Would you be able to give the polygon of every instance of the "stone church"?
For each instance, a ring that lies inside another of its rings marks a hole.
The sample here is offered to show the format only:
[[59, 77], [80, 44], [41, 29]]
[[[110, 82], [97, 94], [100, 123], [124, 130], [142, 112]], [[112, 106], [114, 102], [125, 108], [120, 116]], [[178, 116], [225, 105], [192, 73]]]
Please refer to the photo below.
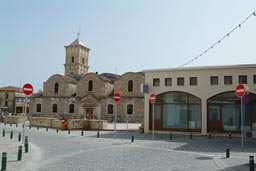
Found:
[[[64, 119], [75, 118], [82, 118], [86, 117], [92, 119], [105, 120], [112, 121], [116, 113], [118, 122], [127, 122], [125, 121], [142, 123], [144, 118], [144, 95], [141, 91], [141, 85], [144, 84], [144, 73], [140, 72], [128, 72], [121, 75], [111, 74], [113, 73], [92, 73], [88, 72], [89, 68], [88, 63], [90, 49], [83, 44], [79, 38], [78, 38], [69, 45], [65, 46], [66, 52], [65, 65], [64, 63], [65, 71], [65, 75], [56, 74], [49, 77], [49, 79], [43, 84], [43, 91], [35, 94], [31, 97], [30, 106], [30, 115], [33, 116], [47, 117]], [[113, 94], [117, 92], [122, 96], [120, 100], [117, 104], [113, 99]]]

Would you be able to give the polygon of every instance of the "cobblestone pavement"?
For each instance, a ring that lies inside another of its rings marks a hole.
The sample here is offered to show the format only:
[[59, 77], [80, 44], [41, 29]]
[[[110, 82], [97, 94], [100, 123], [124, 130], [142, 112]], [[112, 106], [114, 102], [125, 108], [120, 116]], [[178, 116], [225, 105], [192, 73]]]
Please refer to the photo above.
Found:
[[[67, 131], [60, 131], [57, 133], [55, 129], [49, 129], [47, 132], [45, 128], [38, 129], [34, 128], [30, 129], [26, 126], [25, 133], [29, 138], [29, 153], [24, 153], [22, 161], [17, 162], [17, 149], [12, 148], [21, 144], [15, 139], [10, 140], [8, 132], [13, 129], [15, 137], [22, 131], [22, 127], [17, 127], [0, 124], [0, 134], [4, 128], [7, 132], [5, 137], [0, 137], [0, 152], [4, 150], [8, 151], [8, 170], [13, 171], [71, 171], [116, 171], [114, 170], [123, 171], [164, 171], [168, 170], [173, 171], [214, 171], [219, 170], [226, 171], [237, 170], [241, 171], [245, 170], [249, 170], [248, 162], [250, 154], [255, 156], [256, 148], [256, 140], [252, 139], [245, 139], [245, 149], [242, 152], [239, 138], [213, 137], [210, 139], [205, 136], [194, 136], [190, 140], [190, 136], [178, 135], [173, 135], [171, 141], [169, 135], [156, 135], [153, 142], [150, 134], [140, 134], [136, 132], [117, 131], [116, 140], [112, 131], [100, 131], [97, 139], [97, 131], [84, 131], [84, 135], [81, 137], [81, 131], [71, 131], [69, 135]], [[230, 149], [230, 158], [225, 158], [225, 151], [228, 146]], [[134, 142], [131, 142], [131, 136], [134, 136]]]

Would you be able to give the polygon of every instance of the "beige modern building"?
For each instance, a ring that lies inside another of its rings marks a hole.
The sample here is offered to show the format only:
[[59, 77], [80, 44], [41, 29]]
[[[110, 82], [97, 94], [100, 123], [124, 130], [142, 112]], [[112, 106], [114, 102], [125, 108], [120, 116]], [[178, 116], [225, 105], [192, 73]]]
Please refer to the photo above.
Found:
[[[117, 116], [117, 121], [122, 122], [136, 122], [140, 123], [143, 122], [144, 116], [144, 94], [140, 92], [140, 88], [144, 81], [144, 73], [127, 72], [120, 76], [112, 73], [88, 73], [89, 68], [88, 64], [90, 48], [87, 48], [78, 38], [66, 47], [66, 55], [64, 67], [65, 67], [65, 75], [56, 74], [51, 76], [44, 84], [43, 91], [32, 96], [30, 106], [30, 114], [33, 116], [40, 116], [56, 118], [81, 118], [85, 117], [93, 119], [106, 120], [113, 121], [115, 113]], [[121, 102], [115, 103], [113, 99], [113, 94], [118, 91], [121, 95]]]
[[216, 133], [239, 133], [241, 129], [241, 103], [239, 98], [235, 94], [235, 90], [238, 84], [248, 84], [250, 93], [244, 100], [245, 104], [244, 130], [249, 131], [256, 131], [256, 65], [234, 65], [232, 66], [217, 66], [201, 67], [181, 68], [144, 70], [145, 76], [145, 83], [149, 85], [149, 93], [145, 94], [145, 107], [144, 123], [146, 132], [150, 132], [152, 129], [152, 106], [149, 101], [149, 97], [152, 93], [156, 94], [156, 102], [154, 108], [154, 127], [156, 131], [164, 132], [168, 131], [197, 132], [204, 134], [215, 132]]
[[[12, 86], [8, 86], [6, 87], [1, 87], [0, 90], [0, 114], [9, 115], [9, 114], [13, 115], [17, 115], [24, 114], [25, 112], [25, 101], [26, 97], [22, 92], [21, 88]], [[27, 108], [26, 113], [30, 112], [29, 111], [29, 103], [30, 99], [28, 97], [27, 102]]]

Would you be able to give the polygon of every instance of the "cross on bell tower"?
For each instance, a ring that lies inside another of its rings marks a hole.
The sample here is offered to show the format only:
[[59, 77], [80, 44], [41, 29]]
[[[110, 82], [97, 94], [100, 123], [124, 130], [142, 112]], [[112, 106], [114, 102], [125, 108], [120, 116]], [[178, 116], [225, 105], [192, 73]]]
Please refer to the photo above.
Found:
[[66, 46], [65, 45], [66, 51], [66, 60], [64, 65], [65, 69], [65, 76], [72, 76], [79, 75], [83, 75], [88, 73], [88, 67], [89, 69], [88, 63], [89, 53], [90, 49], [85, 46], [81, 41], [79, 38], [79, 32], [77, 33], [78, 37], [78, 38], [71, 43], [70, 45]]

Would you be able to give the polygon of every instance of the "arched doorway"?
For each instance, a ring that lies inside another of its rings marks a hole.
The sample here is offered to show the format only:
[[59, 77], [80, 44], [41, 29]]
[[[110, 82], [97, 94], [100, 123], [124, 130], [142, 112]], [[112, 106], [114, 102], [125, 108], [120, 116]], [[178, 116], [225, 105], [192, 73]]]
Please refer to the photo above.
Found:
[[[156, 96], [156, 99], [154, 115], [155, 130], [161, 130], [166, 131], [170, 130], [183, 131], [187, 131], [191, 130], [196, 131], [201, 131], [201, 101], [202, 100], [197, 97], [187, 93], [183, 92], [165, 92], [167, 93], [160, 94]], [[150, 119], [149, 117], [150, 122], [149, 124], [150, 126], [151, 131], [152, 129], [152, 106], [150, 103]]]
[[[239, 133], [241, 129], [241, 103], [240, 99], [236, 96], [234, 91], [230, 91], [232, 92], [226, 92], [218, 94], [212, 97], [207, 100], [207, 128], [208, 132], [237, 132]], [[245, 98], [247, 99], [243, 100], [246, 102], [244, 109], [244, 130], [248, 131], [251, 130], [256, 130], [256, 95], [251, 93]]]

